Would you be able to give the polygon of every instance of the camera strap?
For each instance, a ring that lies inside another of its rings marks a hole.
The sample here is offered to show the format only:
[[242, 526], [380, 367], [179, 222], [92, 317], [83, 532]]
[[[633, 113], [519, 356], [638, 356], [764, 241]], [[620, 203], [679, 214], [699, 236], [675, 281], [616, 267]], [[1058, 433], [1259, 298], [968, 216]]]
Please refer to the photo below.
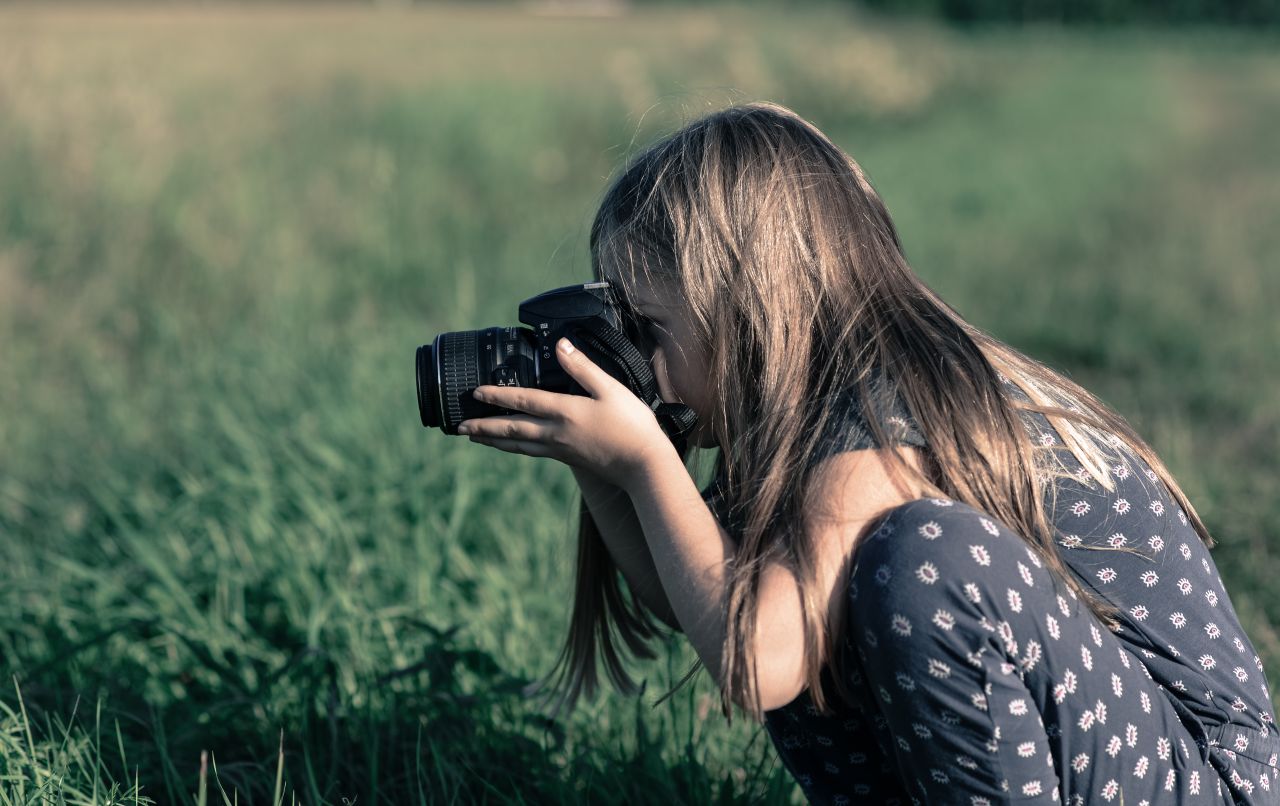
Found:
[[571, 327], [575, 345], [584, 350], [589, 358], [634, 393], [652, 409], [661, 427], [680, 452], [684, 451], [689, 433], [697, 423], [697, 414], [687, 405], [662, 401], [650, 363], [635, 345], [620, 331], [598, 318], [580, 321]]

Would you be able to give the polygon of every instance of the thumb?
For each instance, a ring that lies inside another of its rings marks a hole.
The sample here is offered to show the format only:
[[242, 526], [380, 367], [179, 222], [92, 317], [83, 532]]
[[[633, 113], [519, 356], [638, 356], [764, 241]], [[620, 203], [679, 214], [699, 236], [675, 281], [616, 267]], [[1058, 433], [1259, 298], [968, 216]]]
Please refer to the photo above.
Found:
[[610, 383], [617, 384], [616, 380], [574, 346], [567, 337], [561, 337], [557, 343], [558, 361], [563, 369], [593, 398], [597, 398], [606, 392]]

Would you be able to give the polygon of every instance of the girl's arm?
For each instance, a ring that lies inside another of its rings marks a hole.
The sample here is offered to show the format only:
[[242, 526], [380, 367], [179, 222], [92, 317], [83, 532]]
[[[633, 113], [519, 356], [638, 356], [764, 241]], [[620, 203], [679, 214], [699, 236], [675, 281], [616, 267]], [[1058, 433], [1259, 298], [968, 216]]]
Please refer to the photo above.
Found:
[[[704, 665], [722, 686], [724, 678], [721, 668], [722, 645], [725, 634], [724, 598], [727, 562], [737, 553], [734, 542], [710, 510], [675, 450], [662, 453], [647, 466], [647, 470], [629, 479], [626, 487], [670, 607]], [[775, 566], [767, 569], [762, 578], [756, 640], [759, 694], [764, 711], [781, 706], [795, 697], [784, 699], [777, 692], [790, 688], [782, 680], [801, 678], [802, 654], [797, 643], [781, 641], [781, 632], [799, 627], [799, 597], [788, 571]]]
[[[721, 658], [725, 629], [726, 566], [736, 553], [736, 545], [711, 512], [675, 450], [657, 453], [623, 483], [632, 501], [669, 604], [701, 660], [722, 687], [724, 682]], [[809, 514], [812, 540], [817, 556], [817, 586], [828, 609], [824, 616], [827, 625], [841, 625], [843, 598], [854, 549], [865, 530], [892, 507], [919, 496], [920, 492], [891, 475], [886, 451], [870, 450], [845, 451], [824, 461], [816, 478], [818, 508]], [[805, 690], [804, 631], [798, 582], [789, 570], [777, 563], [768, 563], [761, 573], [755, 640], [756, 683], [763, 712], [784, 706]], [[902, 457], [918, 467], [919, 458], [913, 449], [897, 448]]]
[[625, 491], [583, 468], [571, 467], [592, 517], [613, 560], [624, 576], [630, 589], [644, 605], [673, 630], [682, 630], [663, 589], [648, 546], [632, 503]]
[[[564, 340], [559, 343], [561, 366], [586, 390], [587, 396], [561, 394], [533, 388], [481, 386], [472, 391], [475, 399], [522, 413], [474, 419], [460, 424], [458, 432], [506, 451], [555, 458], [577, 468], [584, 468], [628, 493], [670, 609], [707, 669], [723, 687], [721, 649], [724, 638], [724, 594], [727, 564], [736, 554], [736, 546], [708, 507], [677, 451], [645, 402]], [[817, 585], [829, 607], [827, 624], [836, 624], [853, 545], [870, 521], [892, 504], [894, 489], [877, 472], [880, 450], [844, 451], [822, 462], [821, 485], [811, 499], [825, 503], [821, 512], [804, 513], [816, 532], [805, 536], [817, 549]], [[783, 565], [770, 563], [761, 572], [754, 664], [761, 705], [765, 711], [785, 705], [804, 689], [804, 633], [797, 582]], [[643, 572], [635, 575], [637, 583], [648, 583]], [[623, 561], [632, 562], [621, 540]], [[825, 502], [834, 504], [830, 519]]]

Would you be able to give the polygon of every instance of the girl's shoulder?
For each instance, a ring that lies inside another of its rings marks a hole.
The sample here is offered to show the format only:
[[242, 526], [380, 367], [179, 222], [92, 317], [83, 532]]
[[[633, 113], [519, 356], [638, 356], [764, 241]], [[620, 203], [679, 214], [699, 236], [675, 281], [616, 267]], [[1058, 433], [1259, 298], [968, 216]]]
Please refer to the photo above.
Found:
[[[889, 447], [929, 447], [923, 430], [908, 409], [900, 392], [881, 375], [874, 372], [868, 381], [869, 407], [892, 444], [887, 446], [878, 442], [867, 420], [861, 397], [854, 384], [838, 392], [837, 415], [825, 431], [817, 449], [806, 458], [809, 466], [817, 465], [843, 452]], [[1047, 417], [1040, 412], [1019, 408], [1023, 404], [1032, 404], [1031, 397], [1009, 378], [1000, 373], [1001, 387], [1015, 407], [1030, 441], [1035, 445], [1048, 449], [1041, 453], [1043, 480], [1066, 477], [1084, 479], [1084, 468]], [[722, 467], [702, 492], [702, 497], [728, 530], [738, 522], [726, 508], [727, 477]], [[1110, 455], [1142, 462], [1113, 440], [1101, 445]]]

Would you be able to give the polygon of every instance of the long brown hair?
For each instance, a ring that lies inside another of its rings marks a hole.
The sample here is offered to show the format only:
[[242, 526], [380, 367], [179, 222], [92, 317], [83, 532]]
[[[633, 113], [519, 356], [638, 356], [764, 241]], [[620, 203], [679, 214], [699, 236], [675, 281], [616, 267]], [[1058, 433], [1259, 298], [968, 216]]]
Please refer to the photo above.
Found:
[[[1127, 449], [1150, 465], [1208, 546], [1214, 544], [1201, 520], [1159, 458], [1120, 415], [1071, 380], [972, 326], [922, 282], [909, 267], [888, 210], [857, 163], [806, 120], [776, 103], [746, 103], [726, 108], [693, 121], [642, 151], [608, 187], [589, 234], [593, 274], [625, 288], [637, 280], [671, 289], [681, 301], [697, 343], [683, 346], [705, 356], [714, 405], [705, 415], [720, 447], [717, 469], [725, 478], [725, 506], [743, 518], [736, 553], [727, 570], [727, 629], [722, 655], [722, 713], [732, 722], [732, 703], [744, 703], [757, 722], [763, 719], [751, 664], [761, 572], [772, 561], [790, 569], [798, 581], [804, 622], [806, 680], [816, 708], [827, 712], [819, 674], [835, 648], [816, 581], [816, 553], [805, 518], [817, 468], [809, 461], [840, 417], [838, 392], [854, 384], [877, 445], [893, 444], [867, 394], [872, 376], [882, 377], [896, 390], [927, 443], [922, 474], [889, 450], [894, 471], [915, 479], [927, 495], [952, 498], [986, 511], [1022, 535], [1056, 578], [1111, 627], [1119, 611], [1083, 586], [1057, 554], [1048, 480], [1061, 471], [1052, 450], [1031, 440], [1019, 412], [1029, 410], [1044, 414], [1093, 479], [1112, 490], [1108, 448]], [[581, 501], [575, 601], [567, 640], [552, 672], [561, 707], [597, 690], [596, 651], [619, 690], [636, 691], [618, 651], [618, 639], [637, 657], [652, 658], [649, 640], [660, 635], [652, 614], [624, 592], [586, 505]], [[1005, 392], [1002, 376], [1023, 390], [1026, 399]], [[840, 675], [835, 676], [838, 693], [849, 698]]]

